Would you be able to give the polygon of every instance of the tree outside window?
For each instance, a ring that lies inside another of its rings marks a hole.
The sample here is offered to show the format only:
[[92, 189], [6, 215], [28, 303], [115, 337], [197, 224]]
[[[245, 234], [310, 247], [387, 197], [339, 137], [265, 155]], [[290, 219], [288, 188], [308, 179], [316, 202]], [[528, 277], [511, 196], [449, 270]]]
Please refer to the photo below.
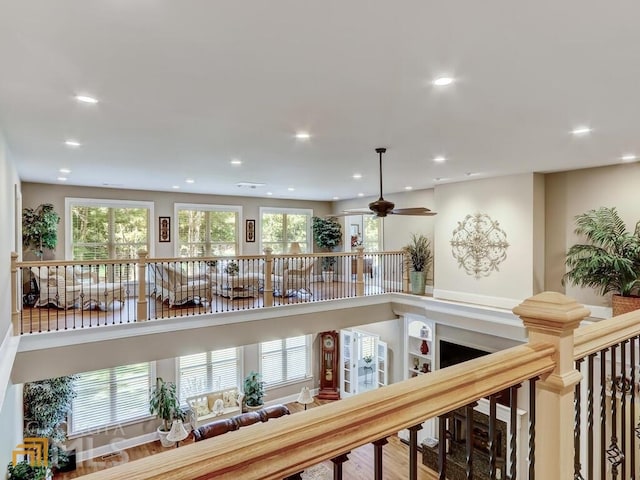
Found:
[[312, 250], [310, 242], [310, 233], [312, 210], [288, 209], [267, 209], [261, 209], [261, 226], [260, 230], [262, 248], [271, 247], [274, 254], [281, 254], [288, 253], [292, 243], [297, 242], [302, 253], [308, 253]]
[[241, 207], [231, 206], [206, 206], [184, 205], [178, 204], [176, 208], [178, 223], [178, 235], [177, 256], [184, 257], [232, 256], [239, 254], [239, 220], [241, 212]]

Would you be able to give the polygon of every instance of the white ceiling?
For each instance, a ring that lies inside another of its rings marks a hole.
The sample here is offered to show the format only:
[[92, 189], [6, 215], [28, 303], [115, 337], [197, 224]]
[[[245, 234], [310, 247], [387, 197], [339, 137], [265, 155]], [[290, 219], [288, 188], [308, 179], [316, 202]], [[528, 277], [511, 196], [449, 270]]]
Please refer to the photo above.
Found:
[[[462, 182], [469, 171], [491, 176], [534, 171], [542, 172], [619, 163], [623, 153], [640, 153], [640, 129], [637, 87], [640, 76], [640, 2], [591, 0], [481, 1], [374, 0], [270, 1], [215, 0], [0, 0], [0, 124], [23, 181], [57, 183], [59, 168], [70, 168], [67, 184], [171, 191], [173, 184], [188, 192], [265, 196], [268, 190], [276, 197], [324, 200], [377, 194], [377, 145], [390, 147], [385, 157], [385, 193], [433, 186], [436, 176]], [[455, 85], [436, 89], [430, 81], [443, 73], [456, 77]], [[569, 131], [582, 123], [593, 127], [592, 135], [575, 139]], [[97, 105], [78, 104], [73, 97], [86, 92], [101, 100]], [[235, 187], [238, 181], [264, 182], [267, 186], [253, 189]], [[304, 143], [293, 138], [297, 129], [310, 131], [312, 138]], [[75, 150], [63, 145], [70, 137], [84, 144]], [[436, 165], [431, 159], [443, 154], [449, 161]], [[229, 164], [233, 157], [245, 162], [238, 168]], [[364, 175], [359, 181], [351, 178], [356, 171]]]

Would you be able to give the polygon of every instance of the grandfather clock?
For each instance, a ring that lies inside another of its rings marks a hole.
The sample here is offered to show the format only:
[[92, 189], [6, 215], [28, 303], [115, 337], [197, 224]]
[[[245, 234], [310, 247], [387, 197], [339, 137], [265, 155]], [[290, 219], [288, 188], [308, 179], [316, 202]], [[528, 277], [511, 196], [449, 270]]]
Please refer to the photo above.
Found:
[[338, 366], [338, 332], [334, 331], [320, 332], [321, 347], [320, 350], [321, 354], [320, 361], [320, 389], [318, 395], [318, 399], [324, 399], [335, 400], [340, 399], [338, 377], [339, 373]]

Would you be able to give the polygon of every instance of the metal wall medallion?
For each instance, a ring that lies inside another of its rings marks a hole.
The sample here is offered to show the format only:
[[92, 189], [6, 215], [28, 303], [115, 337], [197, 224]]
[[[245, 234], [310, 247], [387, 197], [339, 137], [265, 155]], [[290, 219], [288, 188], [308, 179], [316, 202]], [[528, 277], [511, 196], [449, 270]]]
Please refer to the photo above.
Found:
[[498, 265], [506, 259], [506, 250], [509, 245], [506, 239], [506, 232], [500, 228], [498, 221], [494, 221], [487, 214], [477, 213], [473, 215], [469, 214], [461, 221], [453, 232], [451, 243], [453, 256], [458, 262], [459, 267], [463, 268], [468, 275], [472, 275], [476, 278], [486, 277], [490, 275], [492, 271], [498, 271]]

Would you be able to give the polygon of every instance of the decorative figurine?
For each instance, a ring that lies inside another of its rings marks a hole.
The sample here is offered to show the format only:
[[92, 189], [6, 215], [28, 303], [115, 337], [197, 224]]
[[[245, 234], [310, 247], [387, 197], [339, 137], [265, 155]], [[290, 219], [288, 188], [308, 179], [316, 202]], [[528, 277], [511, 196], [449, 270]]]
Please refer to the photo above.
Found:
[[430, 367], [428, 363], [423, 363], [422, 369], [422, 373], [429, 373], [430, 371]]
[[422, 340], [422, 342], [420, 346], [420, 352], [424, 355], [428, 354], [429, 352], [429, 348], [428, 344], [426, 340]]

